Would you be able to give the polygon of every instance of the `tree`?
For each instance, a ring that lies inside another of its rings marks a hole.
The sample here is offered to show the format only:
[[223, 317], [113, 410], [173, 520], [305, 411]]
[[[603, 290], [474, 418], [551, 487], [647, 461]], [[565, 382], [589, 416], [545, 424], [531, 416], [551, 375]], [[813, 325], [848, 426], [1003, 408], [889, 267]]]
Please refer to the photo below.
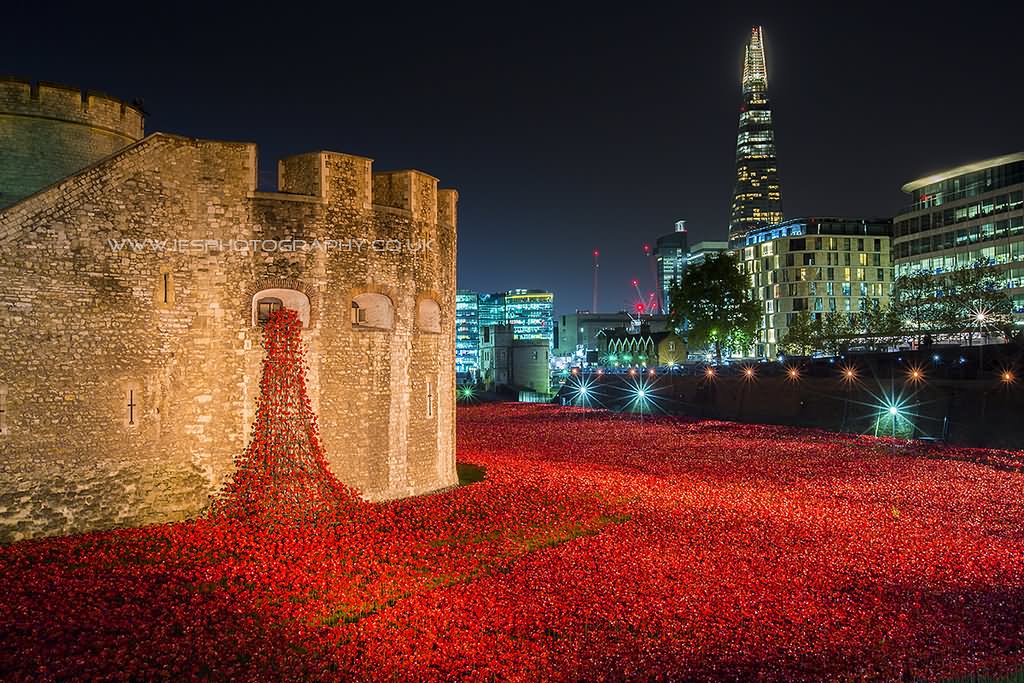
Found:
[[903, 336], [903, 326], [899, 315], [894, 306], [883, 306], [876, 300], [869, 300], [864, 308], [857, 316], [857, 322], [856, 326], [860, 335], [874, 347], [880, 347], [884, 349], [897, 344]]
[[815, 317], [806, 311], [801, 311], [794, 318], [781, 342], [784, 352], [805, 355], [818, 351], [831, 355], [837, 355], [847, 350], [853, 338], [857, 337], [855, 326], [849, 314], [833, 312], [819, 314]]
[[936, 303], [936, 282], [931, 274], [923, 270], [903, 275], [896, 279], [890, 305], [902, 329], [914, 332], [919, 343], [923, 332], [936, 330], [940, 325], [938, 318]]
[[853, 338], [856, 334], [850, 314], [837, 312], [824, 313], [815, 320], [816, 345], [817, 349], [829, 355], [838, 355], [847, 351]]
[[807, 311], [799, 311], [794, 317], [780, 343], [780, 348], [784, 354], [808, 356], [816, 349], [817, 335], [815, 328], [815, 321]]
[[1003, 288], [1003, 278], [998, 268], [983, 258], [971, 264], [957, 267], [939, 280], [941, 296], [936, 299], [936, 311], [941, 327], [949, 333], [966, 333], [968, 344], [972, 343], [974, 331], [993, 330], [1007, 332], [1012, 314], [1012, 301]]
[[746, 279], [740, 270], [736, 259], [726, 253], [708, 257], [702, 264], [687, 268], [679, 285], [673, 287], [670, 293], [671, 309], [670, 324], [687, 331], [687, 344], [697, 347], [713, 345], [717, 362], [721, 362], [723, 349], [745, 349], [756, 332], [761, 310], [759, 304], [749, 299]]
[[965, 335], [971, 344], [974, 332], [987, 329], [1008, 333], [1012, 315], [1012, 302], [1003, 289], [1003, 275], [995, 265], [984, 258], [971, 264], [964, 264], [945, 274], [935, 275], [923, 270], [897, 278], [891, 304], [899, 323], [914, 331], [919, 343], [923, 332], [941, 332]]

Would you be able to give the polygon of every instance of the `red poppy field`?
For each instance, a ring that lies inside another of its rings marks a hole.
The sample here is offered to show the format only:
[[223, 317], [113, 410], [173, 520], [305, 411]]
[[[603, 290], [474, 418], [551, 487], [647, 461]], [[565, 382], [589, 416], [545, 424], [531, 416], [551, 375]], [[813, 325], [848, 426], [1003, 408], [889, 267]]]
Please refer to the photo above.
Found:
[[14, 544], [0, 550], [0, 678], [222, 679], [505, 680], [739, 679], [794, 680], [931, 680], [977, 672], [1011, 672], [1024, 663], [1024, 474], [962, 457], [1015, 464], [1017, 455], [961, 450], [917, 452], [887, 441], [788, 428], [629, 417], [553, 406], [508, 404], [459, 408], [459, 460], [486, 468], [485, 480], [443, 493], [379, 506], [339, 497], [336, 512], [295, 522], [214, 513], [190, 522]]

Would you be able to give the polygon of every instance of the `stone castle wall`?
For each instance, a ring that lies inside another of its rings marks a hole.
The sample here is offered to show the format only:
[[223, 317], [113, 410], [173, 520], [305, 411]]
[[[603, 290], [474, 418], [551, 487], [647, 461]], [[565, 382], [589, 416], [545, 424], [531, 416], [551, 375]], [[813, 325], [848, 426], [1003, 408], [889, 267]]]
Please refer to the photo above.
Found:
[[[435, 491], [455, 484], [454, 445], [455, 192], [437, 189], [437, 179], [414, 171], [373, 175], [372, 160], [324, 151], [285, 159], [279, 166], [280, 192], [256, 192], [256, 147], [156, 134], [0, 213], [0, 399], [0, 541], [181, 519], [199, 512], [233, 470], [233, 459], [246, 445], [259, 389], [261, 328], [253, 321], [253, 296], [270, 289], [307, 300], [309, 385], [332, 471], [373, 501]], [[369, 329], [352, 324], [352, 298], [366, 292], [387, 295], [395, 307], [391, 329]], [[297, 251], [228, 249], [231, 240], [332, 240], [334, 247]], [[416, 311], [423, 300], [436, 301], [440, 310], [440, 331], [425, 328]], [[138, 241], [136, 252], [121, 239], [192, 241], [162, 251]]]
[[43, 83], [37, 84], [14, 79], [0, 79], [0, 208], [7, 206], [119, 150], [143, 137], [143, 113], [136, 107], [107, 96], [60, 85]]

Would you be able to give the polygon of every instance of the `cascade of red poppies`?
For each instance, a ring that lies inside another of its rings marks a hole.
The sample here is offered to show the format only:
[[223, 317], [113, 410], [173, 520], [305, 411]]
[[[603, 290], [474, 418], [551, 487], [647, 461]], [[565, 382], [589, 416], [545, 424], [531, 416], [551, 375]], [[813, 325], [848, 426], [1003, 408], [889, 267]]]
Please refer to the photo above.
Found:
[[305, 360], [301, 337], [301, 322], [296, 312], [289, 309], [281, 309], [271, 314], [264, 329], [263, 344], [265, 351], [256, 416], [249, 445], [238, 459], [233, 477], [211, 508], [211, 515], [289, 522], [321, 521], [357, 499], [356, 495], [346, 487], [330, 472], [321, 443], [316, 418], [307, 392]]

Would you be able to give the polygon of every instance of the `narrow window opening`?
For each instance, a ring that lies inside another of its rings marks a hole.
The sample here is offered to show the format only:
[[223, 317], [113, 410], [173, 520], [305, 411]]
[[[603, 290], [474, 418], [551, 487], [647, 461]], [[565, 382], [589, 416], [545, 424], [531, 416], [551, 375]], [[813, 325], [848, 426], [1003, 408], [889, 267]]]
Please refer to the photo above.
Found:
[[128, 421], [127, 423], [129, 427], [133, 427], [137, 425], [137, 415], [136, 410], [138, 406], [136, 399], [135, 388], [129, 388], [128, 391], [127, 413]]
[[170, 266], [161, 266], [157, 275], [158, 276], [153, 288], [153, 301], [156, 306], [160, 308], [167, 309], [173, 307], [175, 303], [174, 284], [174, 275]]
[[7, 387], [0, 387], [0, 435], [5, 435], [8, 433], [7, 412]]
[[434, 397], [432, 390], [432, 385], [429, 379], [426, 383], [426, 409], [427, 417], [433, 417], [434, 407], [433, 403]]

